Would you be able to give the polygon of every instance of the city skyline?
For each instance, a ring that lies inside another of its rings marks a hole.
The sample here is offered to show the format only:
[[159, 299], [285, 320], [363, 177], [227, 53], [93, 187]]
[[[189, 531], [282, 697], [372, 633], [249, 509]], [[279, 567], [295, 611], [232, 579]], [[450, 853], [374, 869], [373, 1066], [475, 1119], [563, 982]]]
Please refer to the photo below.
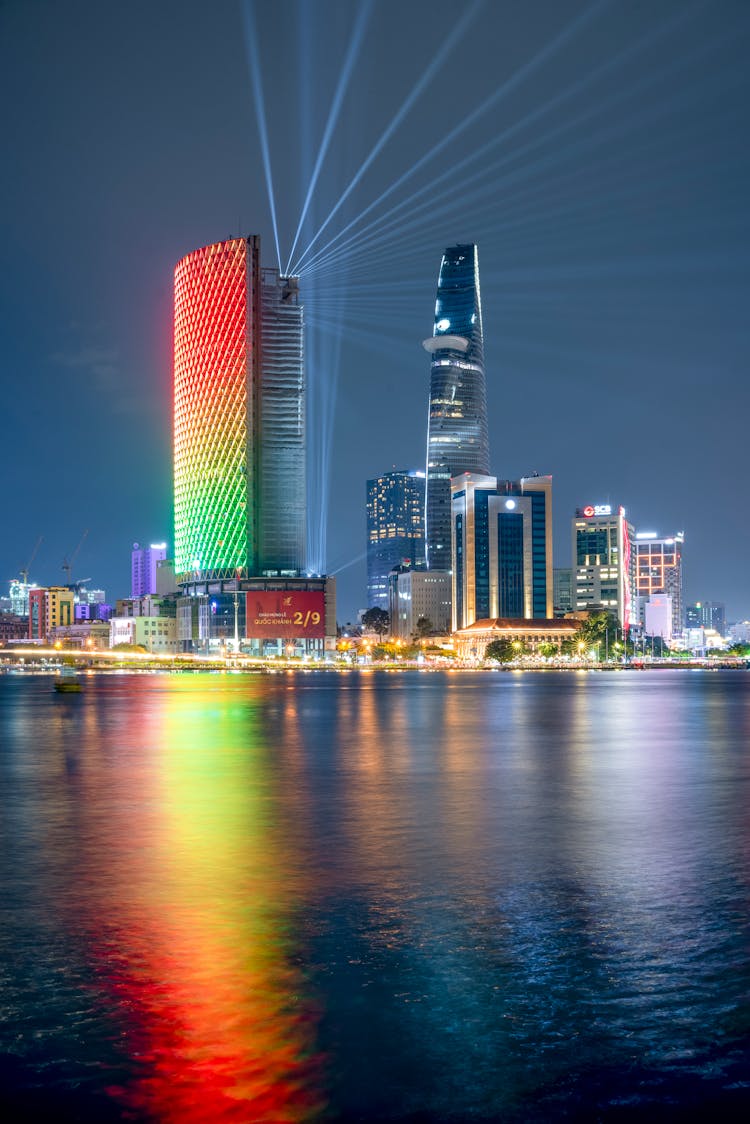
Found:
[[[531, 468], [555, 476], [555, 562], [566, 562], [567, 522], [577, 505], [622, 499], [635, 526], [678, 526], [686, 531], [684, 598], [724, 600], [730, 620], [750, 616], [743, 562], [750, 532], [737, 518], [733, 484], [743, 478], [743, 420], [747, 413], [745, 304], [747, 158], [739, 145], [748, 103], [742, 58], [748, 31], [745, 14], [727, 2], [708, 11], [669, 3], [656, 14], [614, 9], [603, 24], [601, 5], [539, 6], [532, 17], [513, 11], [511, 37], [493, 35], [506, 15], [491, 5], [432, 5], [426, 32], [420, 4], [398, 13], [405, 39], [421, 43], [418, 58], [394, 48], [387, 86], [377, 74], [396, 7], [385, 3], [371, 15], [305, 222], [298, 250], [302, 252], [403, 109], [401, 118], [307, 257], [310, 324], [316, 340], [333, 339], [328, 389], [331, 431], [327, 570], [339, 573], [340, 617], [361, 606], [364, 587], [362, 487], [392, 464], [416, 465], [424, 431], [425, 359], [418, 342], [428, 334], [436, 255], [445, 245], [473, 241], [481, 251], [490, 434], [493, 473], [507, 479]], [[92, 528], [77, 565], [112, 593], [127, 590], [127, 550], [134, 537], [161, 541], [171, 524], [170, 465], [162, 444], [169, 413], [170, 272], [174, 262], [195, 247], [250, 228], [274, 245], [254, 111], [251, 63], [239, 6], [222, 4], [209, 16], [189, 4], [148, 11], [148, 37], [140, 35], [147, 8], [137, 6], [125, 22], [80, 3], [87, 34], [53, 10], [42, 26], [21, 6], [2, 10], [3, 42], [14, 46], [2, 69], [7, 103], [18, 107], [10, 129], [2, 211], [5, 259], [15, 263], [2, 288], [9, 322], [5, 353], [3, 478], [15, 501], [12, 529], [0, 548], [5, 581], [19, 574], [40, 534], [46, 536], [29, 579], [53, 585], [84, 526]], [[314, 27], [305, 52], [281, 32], [276, 11], [254, 7], [282, 243], [289, 249], [362, 6], [345, 11], [324, 4], [333, 68], [322, 82]], [[389, 190], [387, 199], [337, 244], [341, 246], [390, 208], [404, 205], [362, 240], [362, 257], [336, 257], [324, 244]], [[715, 521], [736, 524], [736, 555], [715, 572], [710, 532]], [[139, 86], [104, 46], [113, 35], [141, 61]], [[190, 91], [177, 81], [181, 58], [201, 51], [202, 81]], [[71, 510], [50, 502], [51, 482], [74, 483], [79, 504]], [[284, 95], [271, 97], [273, 66], [294, 77]], [[479, 179], [470, 161], [496, 138]], [[298, 98], [316, 87], [304, 126]], [[414, 163], [444, 145], [419, 173]], [[444, 80], [461, 67], [461, 88]], [[448, 26], [457, 33], [442, 55]]]

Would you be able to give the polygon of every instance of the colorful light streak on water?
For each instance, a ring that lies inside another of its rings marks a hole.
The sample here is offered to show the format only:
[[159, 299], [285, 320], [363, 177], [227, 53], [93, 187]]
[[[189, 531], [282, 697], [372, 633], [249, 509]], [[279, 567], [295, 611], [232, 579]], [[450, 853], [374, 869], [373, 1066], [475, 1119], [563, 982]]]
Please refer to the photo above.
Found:
[[[126, 1048], [136, 1064], [133, 1080], [108, 1092], [129, 1111], [163, 1122], [279, 1121], [293, 1124], [316, 1117], [323, 1103], [318, 1085], [321, 1060], [314, 1051], [316, 1008], [295, 965], [289, 932], [294, 915], [303, 907], [304, 889], [294, 877], [295, 863], [277, 808], [268, 758], [273, 749], [253, 721], [252, 701], [230, 698], [191, 676], [162, 693], [149, 690], [150, 706], [138, 706], [138, 745], [151, 748], [142, 755], [131, 742], [112, 749], [119, 754], [108, 816], [86, 826], [80, 859], [82, 870], [98, 870], [85, 918], [98, 986], [108, 992], [114, 1009], [127, 1019]], [[140, 789], [138, 805], [132, 801], [134, 781]]]

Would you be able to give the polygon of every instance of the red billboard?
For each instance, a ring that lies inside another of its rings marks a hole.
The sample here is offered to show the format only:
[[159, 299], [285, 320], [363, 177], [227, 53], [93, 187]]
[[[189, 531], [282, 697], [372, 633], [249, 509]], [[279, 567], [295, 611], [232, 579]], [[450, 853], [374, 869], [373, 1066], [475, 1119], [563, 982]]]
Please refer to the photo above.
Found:
[[325, 637], [325, 600], [323, 591], [251, 591], [246, 594], [246, 637], [252, 639], [300, 639]]

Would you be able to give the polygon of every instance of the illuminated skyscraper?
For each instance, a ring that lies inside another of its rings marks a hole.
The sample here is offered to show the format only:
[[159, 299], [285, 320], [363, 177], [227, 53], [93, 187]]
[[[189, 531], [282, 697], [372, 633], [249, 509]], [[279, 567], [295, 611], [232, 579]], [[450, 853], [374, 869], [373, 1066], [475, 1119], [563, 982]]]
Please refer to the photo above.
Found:
[[677, 532], [673, 537], [663, 538], [658, 536], [656, 532], [640, 532], [635, 535], [634, 550], [635, 574], [635, 593], [644, 604], [652, 595], [665, 594], [671, 598], [672, 620], [672, 634], [678, 634], [683, 628], [682, 584], [682, 548], [684, 541], [684, 532]]
[[367, 481], [367, 606], [389, 610], [389, 575], [394, 568], [405, 564], [424, 567], [424, 527], [425, 481], [423, 472], [392, 471]]
[[452, 590], [453, 630], [465, 628], [482, 619], [550, 619], [553, 615], [552, 523], [552, 477], [533, 476], [516, 481], [504, 481], [485, 475], [466, 473], [452, 479]]
[[157, 564], [166, 559], [166, 543], [153, 543], [148, 547], [142, 547], [137, 542], [133, 544], [131, 555], [131, 598], [157, 593]]
[[174, 386], [175, 573], [180, 582], [274, 573], [295, 574], [304, 568], [305, 523], [303, 322], [296, 278], [281, 277], [276, 270], [261, 269], [259, 236], [248, 236], [203, 247], [180, 260], [175, 271]]
[[574, 608], [578, 610], [607, 611], [616, 616], [621, 626], [628, 632], [632, 624], [632, 599], [635, 571], [634, 555], [631, 548], [634, 532], [632, 525], [627, 521], [624, 507], [615, 507], [610, 504], [590, 504], [577, 509], [572, 525], [572, 566], [574, 577]]
[[426, 553], [428, 569], [450, 569], [451, 541], [451, 478], [466, 472], [489, 475], [489, 451], [481, 305], [477, 247], [473, 244], [450, 246], [443, 255], [438, 282], [433, 335], [422, 344], [431, 355], [431, 369], [427, 448], [426, 497]]

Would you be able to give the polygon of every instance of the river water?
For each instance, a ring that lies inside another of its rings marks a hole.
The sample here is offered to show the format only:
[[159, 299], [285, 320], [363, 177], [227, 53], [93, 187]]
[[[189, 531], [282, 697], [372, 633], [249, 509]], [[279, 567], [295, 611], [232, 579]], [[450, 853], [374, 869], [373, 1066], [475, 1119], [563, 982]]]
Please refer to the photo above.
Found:
[[0, 1108], [10, 1120], [206, 1122], [342, 1120], [507, 1121], [740, 1118], [750, 1107], [750, 676], [742, 672], [401, 673], [363, 672], [262, 675], [154, 674], [91, 676], [80, 695], [55, 695], [49, 677], [0, 676]]

